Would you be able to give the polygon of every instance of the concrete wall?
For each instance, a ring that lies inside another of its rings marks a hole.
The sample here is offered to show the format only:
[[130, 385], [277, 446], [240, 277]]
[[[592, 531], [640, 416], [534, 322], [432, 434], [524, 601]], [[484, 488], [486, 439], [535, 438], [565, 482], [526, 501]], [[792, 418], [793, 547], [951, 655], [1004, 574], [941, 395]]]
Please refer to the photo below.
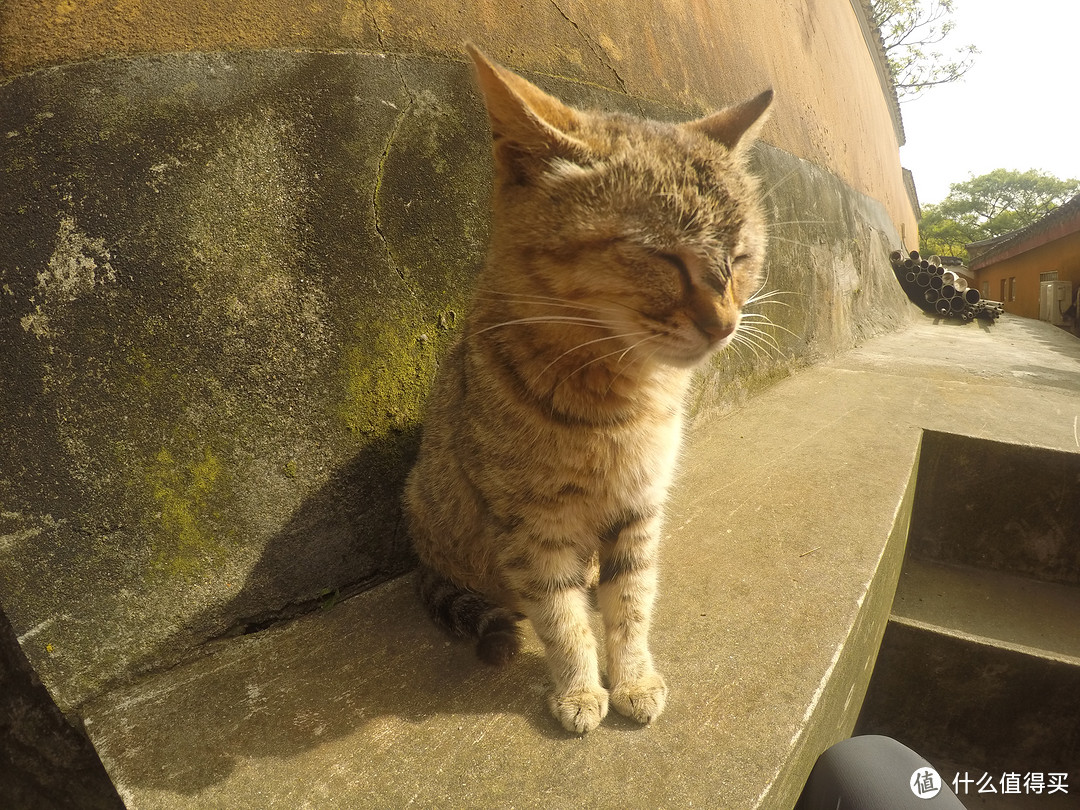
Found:
[[399, 3], [349, 0], [299, 4], [283, 0], [259, 0], [98, 3], [87, 0], [8, 0], [0, 26], [0, 75], [14, 76], [40, 67], [118, 55], [204, 51], [284, 49], [340, 49], [422, 55], [440, 60], [461, 60], [461, 43], [468, 38], [511, 67], [561, 76], [681, 110], [702, 112], [773, 85], [779, 94], [764, 140], [835, 174], [850, 187], [880, 201], [899, 230], [902, 223], [912, 244], [917, 244], [917, 224], [900, 169], [898, 147], [903, 135], [893, 99], [884, 92], [860, 14], [861, 0], [817, 0], [752, 4], [733, 2], [582, 0], [531, 0], [522, 4], [461, 3], [444, 0], [413, 0]]
[[466, 37], [570, 102], [681, 120], [773, 85], [780, 99], [754, 160], [765, 181], [773, 230], [768, 286], [791, 293], [768, 311], [781, 326], [770, 353], [727, 353], [701, 376], [691, 408], [697, 422], [724, 413], [791, 370], [903, 322], [912, 310], [893, 279], [886, 255], [915, 226], [897, 158], [898, 131], [854, 7], [845, 0], [774, 4], [748, 11], [746, 4], [537, 2], [522, 6], [336, 1], [302, 7], [280, 2], [117, 4], [15, 0], [0, 15], [0, 244], [0, 354], [0, 601], [29, 659], [65, 711], [141, 669], [177, 660], [208, 637], [248, 631], [290, 611], [307, 609], [400, 573], [412, 564], [400, 528], [399, 489], [415, 448], [425, 397], [439, 357], [451, 341], [484, 250], [490, 175], [487, 123], [459, 45]]

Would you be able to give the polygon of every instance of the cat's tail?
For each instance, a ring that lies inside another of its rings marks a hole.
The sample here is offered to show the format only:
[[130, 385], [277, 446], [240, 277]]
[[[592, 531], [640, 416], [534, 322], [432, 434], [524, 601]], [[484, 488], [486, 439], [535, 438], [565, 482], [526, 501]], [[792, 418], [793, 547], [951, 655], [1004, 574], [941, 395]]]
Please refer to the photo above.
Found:
[[421, 601], [437, 624], [456, 635], [477, 639], [477, 656], [486, 663], [498, 666], [504, 665], [519, 652], [521, 641], [519, 623], [523, 617], [518, 613], [493, 604], [481, 595], [460, 587], [431, 568], [420, 565], [418, 583]]

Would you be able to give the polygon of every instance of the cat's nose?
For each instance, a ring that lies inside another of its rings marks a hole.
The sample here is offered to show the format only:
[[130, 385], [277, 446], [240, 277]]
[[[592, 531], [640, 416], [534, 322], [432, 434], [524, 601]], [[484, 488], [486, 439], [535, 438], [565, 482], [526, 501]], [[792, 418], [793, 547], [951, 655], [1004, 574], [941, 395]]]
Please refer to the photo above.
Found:
[[735, 325], [727, 323], [717, 323], [716, 325], [708, 327], [702, 330], [708, 339], [711, 346], [720, 343], [730, 337], [735, 330]]
[[715, 348], [731, 337], [738, 324], [739, 318], [738, 313], [722, 301], [697, 299], [690, 308], [688, 314], [696, 328], [706, 340], [710, 348]]
[[696, 328], [706, 339], [710, 346], [714, 346], [729, 337], [735, 330], [737, 322], [723, 317], [714, 309], [706, 312], [698, 312], [694, 314], [693, 321]]

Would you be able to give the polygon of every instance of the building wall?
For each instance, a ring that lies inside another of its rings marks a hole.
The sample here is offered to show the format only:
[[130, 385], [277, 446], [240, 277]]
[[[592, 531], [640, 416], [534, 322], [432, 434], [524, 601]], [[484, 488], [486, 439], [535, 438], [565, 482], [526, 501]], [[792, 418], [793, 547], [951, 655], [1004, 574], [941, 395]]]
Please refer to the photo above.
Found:
[[510, 4], [448, 0], [292, 2], [288, 0], [175, 0], [165, 3], [104, 3], [93, 0], [5, 0], [5, 13], [0, 18], [0, 76], [14, 76], [48, 65], [139, 54], [284, 49], [341, 49], [423, 55], [440, 60], [462, 60], [462, 41], [471, 40], [510, 67], [567, 77], [682, 110], [702, 112], [774, 85], [778, 98], [763, 140], [839, 176], [847, 185], [881, 202], [910, 245], [918, 245], [917, 220], [901, 174], [896, 127], [856, 10], [862, 0], [821, 0], [754, 4], [687, 0], [535, 0]]
[[426, 397], [441, 355], [455, 338], [485, 248], [491, 173], [488, 123], [461, 46], [466, 38], [571, 103], [682, 121], [773, 85], [779, 101], [752, 164], [763, 177], [771, 228], [767, 283], [787, 306], [762, 306], [777, 322], [754, 351], [727, 351], [698, 376], [690, 407], [692, 424], [725, 411], [799, 367], [905, 322], [912, 310], [889, 268], [888, 251], [918, 235], [899, 165], [897, 127], [858, 10], [849, 0], [767, 3], [621, 0], [503, 3], [400, 0], [98, 2], [94, 0], [5, 0], [0, 19], [0, 358], [0, 599], [30, 661], [65, 711], [134, 672], [175, 661], [210, 636], [241, 632], [399, 574], [413, 563], [401, 525], [399, 493], [416, 448]]
[[[1035, 319], [1039, 318], [1040, 274], [1057, 271], [1059, 280], [1072, 282], [1073, 297], [1080, 283], [1080, 231], [978, 270], [978, 289], [982, 292], [985, 284], [989, 284], [989, 299], [1003, 300], [1006, 312]], [[1015, 278], [1015, 300], [1010, 300], [1009, 292], [1013, 283]], [[1006, 295], [1002, 299], [1003, 284]]]

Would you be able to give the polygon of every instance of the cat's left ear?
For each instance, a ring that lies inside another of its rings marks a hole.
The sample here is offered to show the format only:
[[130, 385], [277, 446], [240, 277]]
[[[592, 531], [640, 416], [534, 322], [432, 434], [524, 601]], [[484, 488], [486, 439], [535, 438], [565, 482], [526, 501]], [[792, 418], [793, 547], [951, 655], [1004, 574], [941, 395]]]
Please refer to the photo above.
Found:
[[579, 113], [515, 73], [493, 62], [471, 44], [466, 44], [466, 48], [474, 63], [477, 80], [488, 111], [498, 156], [506, 147], [514, 154], [533, 155], [542, 159], [555, 156], [571, 159], [587, 152], [585, 144], [571, 134], [579, 126]]
[[757, 96], [743, 102], [730, 106], [703, 118], [680, 125], [687, 130], [697, 132], [723, 145], [736, 154], [743, 153], [753, 141], [768, 118], [767, 114], [774, 95], [771, 88]]

